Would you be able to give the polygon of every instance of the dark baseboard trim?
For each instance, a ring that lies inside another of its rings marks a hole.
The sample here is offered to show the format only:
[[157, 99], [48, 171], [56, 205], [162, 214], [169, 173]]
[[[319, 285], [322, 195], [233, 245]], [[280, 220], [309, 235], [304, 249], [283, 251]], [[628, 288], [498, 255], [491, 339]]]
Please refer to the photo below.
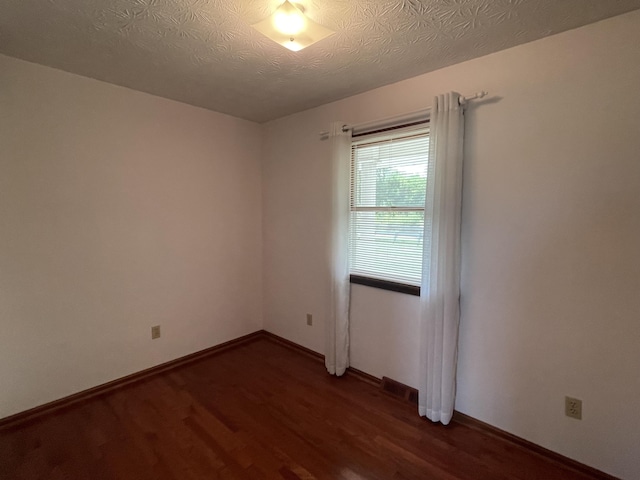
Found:
[[577, 472], [599, 480], [619, 480], [618, 478], [610, 475], [540, 446], [536, 444], [467, 415], [455, 410], [452, 421], [459, 424], [514, 444], [522, 448]]
[[280, 344], [289, 348], [312, 358], [318, 361], [324, 362], [324, 355], [302, 346], [296, 343], [272, 333], [265, 330], [261, 331], [263, 337], [270, 340]]
[[26, 423], [62, 410], [95, 397], [147, 379], [152, 376], [168, 371], [202, 359], [206, 357], [220, 353], [263, 338], [264, 331], [261, 330], [223, 343], [132, 374], [62, 398], [18, 413], [4, 418], [0, 419], [0, 431]]
[[[324, 355], [307, 348], [277, 335], [267, 331], [263, 331], [264, 337], [270, 340], [324, 363], [325, 357]], [[352, 376], [372, 385], [379, 387], [382, 380], [352, 367], [348, 367], [345, 374]]]
[[366, 373], [362, 371], [352, 367], [348, 367], [345, 373], [346, 375], [354, 377], [364, 382], [372, 385], [376, 387], [381, 387], [381, 379]]
[[[80, 392], [16, 414], [0, 419], [0, 431], [10, 429], [52, 414], [95, 397], [147, 379], [153, 376], [246, 344], [261, 339], [266, 339], [277, 343], [320, 362], [324, 362], [324, 355], [267, 331], [261, 330], [227, 342], [179, 358]], [[547, 449], [462, 413], [454, 411], [453, 422], [501, 439], [575, 471], [599, 480], [620, 480], [615, 477]], [[417, 403], [417, 390], [387, 377], [381, 379], [349, 366], [345, 374], [382, 389], [385, 393], [412, 404]]]
[[[596, 480], [621, 480], [616, 477], [612, 476], [545, 448], [486, 423], [455, 410], [452, 421], [467, 427], [504, 440], [572, 470], [585, 475]], [[400, 400], [416, 406], [418, 402], [418, 390], [387, 377], [381, 379], [349, 366], [346, 372], [347, 375], [352, 376], [372, 385], [380, 388], [386, 393]], [[312, 357], [320, 361], [325, 361], [323, 355], [272, 333], [264, 331], [264, 336], [291, 349]]]

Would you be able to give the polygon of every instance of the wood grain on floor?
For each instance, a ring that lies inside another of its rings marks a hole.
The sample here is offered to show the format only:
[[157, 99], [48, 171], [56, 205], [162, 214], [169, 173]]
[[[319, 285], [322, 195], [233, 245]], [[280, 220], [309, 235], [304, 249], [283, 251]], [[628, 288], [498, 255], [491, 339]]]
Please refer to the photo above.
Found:
[[320, 362], [270, 340], [263, 338], [63, 409], [50, 415], [0, 431], [0, 478], [4, 480], [56, 479], [109, 480], [271, 479], [300, 480], [480, 479], [544, 479], [585, 480], [590, 478], [511, 443], [460, 424], [438, 425], [418, 417], [415, 408], [352, 376], [337, 378], [329, 376]]

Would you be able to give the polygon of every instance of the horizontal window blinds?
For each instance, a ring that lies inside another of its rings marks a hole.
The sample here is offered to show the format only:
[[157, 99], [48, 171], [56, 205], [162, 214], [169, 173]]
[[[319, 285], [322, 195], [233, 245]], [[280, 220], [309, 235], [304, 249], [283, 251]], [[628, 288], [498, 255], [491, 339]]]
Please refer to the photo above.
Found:
[[420, 286], [422, 263], [422, 254], [427, 167], [429, 150], [429, 130], [422, 126], [363, 137], [352, 143], [351, 170], [351, 216], [349, 249], [350, 255], [351, 274]]

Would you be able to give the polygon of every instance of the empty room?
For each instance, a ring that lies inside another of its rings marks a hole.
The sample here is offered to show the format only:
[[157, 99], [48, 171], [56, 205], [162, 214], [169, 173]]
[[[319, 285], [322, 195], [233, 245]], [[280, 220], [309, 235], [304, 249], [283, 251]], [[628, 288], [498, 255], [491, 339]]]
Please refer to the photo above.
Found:
[[231, 479], [337, 480], [640, 479], [640, 187], [640, 0], [1, 0], [0, 5], [0, 480]]

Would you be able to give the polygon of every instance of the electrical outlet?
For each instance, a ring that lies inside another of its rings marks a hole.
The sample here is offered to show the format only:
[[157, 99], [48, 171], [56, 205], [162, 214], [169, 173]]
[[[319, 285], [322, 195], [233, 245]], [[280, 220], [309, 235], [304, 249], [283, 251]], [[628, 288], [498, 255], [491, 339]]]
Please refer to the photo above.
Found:
[[157, 326], [152, 326], [151, 329], [151, 338], [154, 339], [160, 338], [161, 334], [160, 327], [159, 325]]
[[565, 414], [566, 416], [580, 420], [582, 419], [582, 400], [566, 396], [565, 399]]
[[308, 314], [310, 313], [306, 314], [306, 319], [308, 327], [313, 325], [313, 321], [312, 314]]

